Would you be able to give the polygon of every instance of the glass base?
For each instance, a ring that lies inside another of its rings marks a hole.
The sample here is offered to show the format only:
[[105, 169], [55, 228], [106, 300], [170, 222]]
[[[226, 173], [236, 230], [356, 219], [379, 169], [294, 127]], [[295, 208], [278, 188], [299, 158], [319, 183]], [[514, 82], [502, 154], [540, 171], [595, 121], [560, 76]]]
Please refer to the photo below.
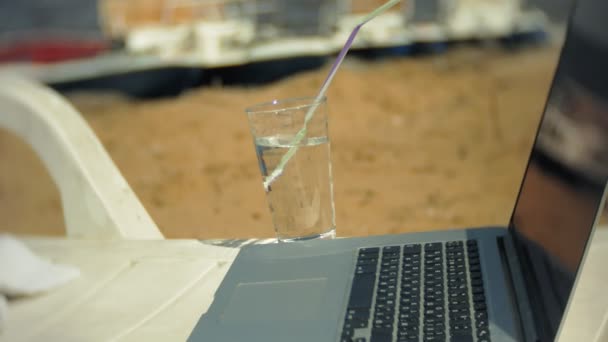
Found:
[[316, 234], [302, 237], [288, 238], [281, 238], [279, 237], [277, 238], [278, 242], [298, 242], [312, 240], [317, 239], [321, 239], [325, 240], [334, 239], [336, 236], [336, 230], [337, 229], [333, 228], [325, 232], [320, 234]]

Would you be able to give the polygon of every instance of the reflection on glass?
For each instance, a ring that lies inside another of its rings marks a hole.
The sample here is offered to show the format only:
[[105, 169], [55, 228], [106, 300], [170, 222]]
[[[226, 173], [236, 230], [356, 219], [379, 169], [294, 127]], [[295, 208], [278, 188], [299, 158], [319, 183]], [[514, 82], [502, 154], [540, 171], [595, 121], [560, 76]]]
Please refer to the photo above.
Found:
[[608, 178], [608, 29], [601, 18], [593, 13], [607, 7], [599, 0], [580, 0], [570, 28], [537, 139], [533, 147], [528, 169], [514, 213], [511, 224], [519, 247], [524, 257], [523, 264], [526, 280], [531, 291], [530, 296], [536, 307], [542, 307], [544, 318], [537, 318], [542, 340], [553, 340], [562, 317], [596, 215]]

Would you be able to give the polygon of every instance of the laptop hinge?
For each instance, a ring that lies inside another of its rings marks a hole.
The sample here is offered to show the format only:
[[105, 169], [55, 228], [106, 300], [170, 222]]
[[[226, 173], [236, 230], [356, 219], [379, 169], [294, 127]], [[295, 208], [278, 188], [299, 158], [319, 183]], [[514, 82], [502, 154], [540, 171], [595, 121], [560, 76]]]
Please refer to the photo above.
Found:
[[510, 235], [498, 238], [498, 246], [501, 256], [506, 267], [508, 280], [509, 290], [516, 306], [516, 310], [518, 314], [517, 319], [521, 332], [521, 336], [525, 342], [535, 342], [539, 341], [537, 330], [531, 305], [520, 265], [521, 265], [514, 244]]

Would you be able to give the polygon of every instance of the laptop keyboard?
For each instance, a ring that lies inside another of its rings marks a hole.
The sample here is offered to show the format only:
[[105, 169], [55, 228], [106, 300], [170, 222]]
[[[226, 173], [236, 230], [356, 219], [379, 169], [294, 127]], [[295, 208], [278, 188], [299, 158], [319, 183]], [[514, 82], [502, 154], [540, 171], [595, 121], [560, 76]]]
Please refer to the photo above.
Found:
[[461, 342], [490, 342], [489, 325], [477, 240], [447, 242], [366, 248], [359, 249], [354, 276], [340, 342], [430, 342], [438, 341]]

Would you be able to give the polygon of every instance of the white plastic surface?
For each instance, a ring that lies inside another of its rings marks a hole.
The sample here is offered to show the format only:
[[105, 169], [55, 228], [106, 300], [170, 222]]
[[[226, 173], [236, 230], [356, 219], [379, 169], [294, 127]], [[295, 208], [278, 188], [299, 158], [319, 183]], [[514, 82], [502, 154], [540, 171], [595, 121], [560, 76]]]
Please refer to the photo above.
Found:
[[213, 299], [213, 295], [238, 252], [236, 249], [205, 245], [198, 241], [187, 240], [135, 241], [130, 240], [104, 241], [39, 238], [25, 239], [26, 244], [38, 255], [49, 258], [54, 262], [74, 265], [80, 269], [81, 276], [62, 287], [40, 296], [23, 298], [9, 302], [8, 317], [4, 331], [0, 335], [0, 342], [49, 341], [185, 341], [203, 312], [207, 310]]
[[93, 132], [78, 112], [64, 99], [58, 94], [50, 89], [28, 80], [9, 76], [0, 78], [0, 126], [19, 136], [31, 145], [43, 162], [59, 189], [61, 197], [68, 237], [144, 239], [163, 239], [162, 235], [121, 174]]

